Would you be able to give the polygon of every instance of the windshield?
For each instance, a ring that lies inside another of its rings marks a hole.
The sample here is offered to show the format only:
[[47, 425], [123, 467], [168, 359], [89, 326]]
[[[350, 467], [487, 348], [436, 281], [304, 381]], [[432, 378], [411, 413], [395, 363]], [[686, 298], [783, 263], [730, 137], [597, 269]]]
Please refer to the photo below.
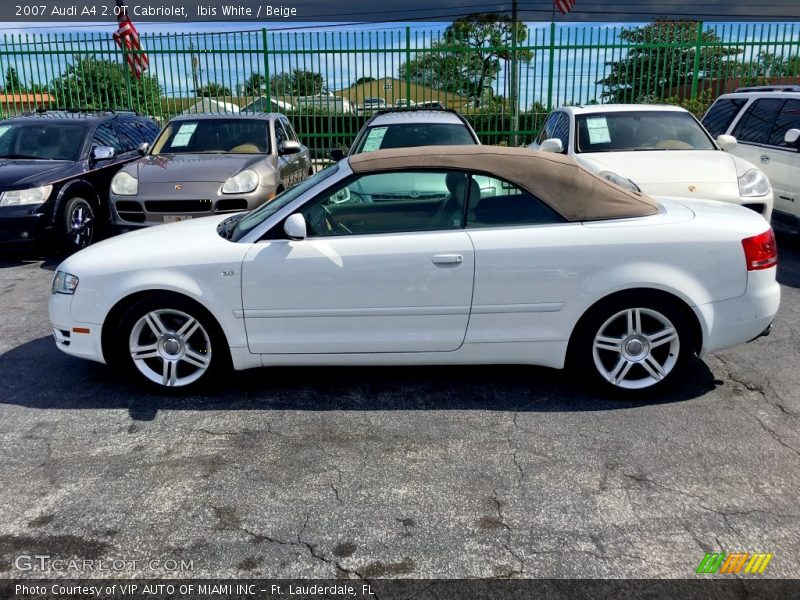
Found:
[[233, 216], [220, 223], [217, 230], [220, 235], [235, 242], [239, 240], [279, 210], [293, 201], [316, 185], [335, 174], [338, 170], [338, 165], [334, 164], [306, 179], [302, 182], [283, 192], [253, 211]]
[[39, 121], [26, 123], [0, 123], [0, 158], [77, 161], [84, 143], [86, 128], [86, 124], [45, 123]]
[[466, 127], [461, 124], [435, 123], [416, 123], [412, 124], [399, 124], [371, 127], [355, 148], [353, 154], [376, 151], [381, 149], [414, 147], [432, 145], [476, 145], [475, 141]]
[[577, 136], [576, 152], [611, 152], [673, 150], [716, 150], [715, 146], [700, 124], [689, 113], [653, 110], [647, 111], [614, 112], [582, 114], [576, 117]]
[[261, 119], [220, 119], [179, 120], [170, 123], [154, 143], [152, 154], [212, 153], [254, 154], [270, 152], [268, 121]]

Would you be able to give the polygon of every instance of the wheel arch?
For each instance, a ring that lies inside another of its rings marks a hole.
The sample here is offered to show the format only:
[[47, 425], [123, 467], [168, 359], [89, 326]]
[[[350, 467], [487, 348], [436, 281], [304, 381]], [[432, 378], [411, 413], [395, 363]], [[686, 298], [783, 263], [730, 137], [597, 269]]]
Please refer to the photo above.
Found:
[[576, 339], [588, 320], [595, 314], [609, 304], [629, 300], [644, 305], [650, 300], [656, 299], [672, 303], [683, 315], [690, 328], [690, 343], [693, 352], [700, 353], [703, 343], [704, 329], [697, 313], [684, 298], [673, 292], [657, 288], [647, 287], [636, 287], [619, 290], [608, 294], [597, 300], [585, 310], [573, 327], [569, 337], [569, 341], [567, 349], [567, 363], [571, 362], [575, 351], [574, 344]]
[[76, 179], [66, 183], [60, 187], [55, 199], [55, 203], [51, 218], [51, 224], [56, 224], [61, 215], [63, 208], [68, 201], [75, 197], [82, 197], [92, 204], [95, 209], [105, 214], [107, 208], [102, 205], [100, 195], [97, 190], [90, 182], [83, 179]]
[[101, 347], [106, 363], [113, 363], [116, 358], [113, 351], [113, 336], [120, 321], [127, 310], [143, 299], [157, 295], [180, 300], [191, 304], [207, 318], [216, 329], [218, 334], [222, 336], [226, 347], [226, 353], [230, 355], [230, 340], [224, 328], [220, 322], [206, 306], [196, 298], [184, 292], [166, 288], [153, 288], [133, 292], [121, 298], [113, 305], [104, 318], [101, 333]]

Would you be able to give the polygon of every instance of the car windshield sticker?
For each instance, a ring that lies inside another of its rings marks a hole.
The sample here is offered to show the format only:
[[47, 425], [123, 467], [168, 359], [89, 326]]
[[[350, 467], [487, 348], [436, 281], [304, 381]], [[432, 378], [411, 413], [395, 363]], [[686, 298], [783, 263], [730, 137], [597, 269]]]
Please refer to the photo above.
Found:
[[188, 146], [190, 140], [198, 125], [197, 123], [189, 123], [181, 125], [171, 144], [172, 147], [184, 147]]
[[382, 141], [387, 131], [388, 127], [373, 127], [369, 132], [363, 148], [363, 152], [372, 152], [380, 149]]
[[11, 126], [0, 126], [0, 138], [3, 137], [8, 130], [11, 129]]
[[611, 140], [606, 117], [589, 117], [586, 120], [590, 144], [596, 144], [609, 143]]

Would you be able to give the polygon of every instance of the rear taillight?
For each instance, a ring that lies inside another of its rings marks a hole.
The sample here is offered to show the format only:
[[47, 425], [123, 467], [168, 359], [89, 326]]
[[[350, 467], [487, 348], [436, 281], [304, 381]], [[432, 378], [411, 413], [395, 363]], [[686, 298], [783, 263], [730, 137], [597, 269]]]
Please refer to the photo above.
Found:
[[747, 270], [750, 271], [770, 268], [777, 265], [777, 248], [775, 238], [771, 228], [763, 233], [749, 238], [743, 239], [742, 243], [744, 250]]

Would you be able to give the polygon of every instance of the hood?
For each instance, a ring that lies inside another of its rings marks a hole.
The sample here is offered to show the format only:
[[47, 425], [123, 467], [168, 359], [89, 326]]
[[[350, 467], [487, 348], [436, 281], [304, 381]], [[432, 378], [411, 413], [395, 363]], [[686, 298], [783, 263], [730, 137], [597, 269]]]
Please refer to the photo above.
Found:
[[104, 274], [149, 268], [188, 266], [198, 263], [204, 257], [225, 256], [238, 247], [243, 257], [247, 244], [236, 244], [219, 236], [216, 230], [218, 223], [231, 215], [216, 215], [208, 217], [149, 227], [113, 237], [92, 245], [66, 259], [59, 269], [78, 274]]
[[223, 183], [231, 176], [243, 169], [264, 159], [266, 155], [238, 154], [175, 154], [171, 155], [146, 156], [138, 161], [135, 166], [140, 183], [189, 182], [206, 182]]
[[596, 173], [608, 170], [630, 179], [645, 189], [650, 184], [674, 183], [678, 184], [737, 183], [737, 167], [731, 155], [722, 151], [653, 150], [655, 151], [588, 153], [577, 154], [575, 158], [582, 166]]
[[70, 174], [70, 170], [76, 163], [69, 161], [12, 159], [0, 159], [0, 189], [18, 189], [28, 187], [36, 187], [49, 184]]

